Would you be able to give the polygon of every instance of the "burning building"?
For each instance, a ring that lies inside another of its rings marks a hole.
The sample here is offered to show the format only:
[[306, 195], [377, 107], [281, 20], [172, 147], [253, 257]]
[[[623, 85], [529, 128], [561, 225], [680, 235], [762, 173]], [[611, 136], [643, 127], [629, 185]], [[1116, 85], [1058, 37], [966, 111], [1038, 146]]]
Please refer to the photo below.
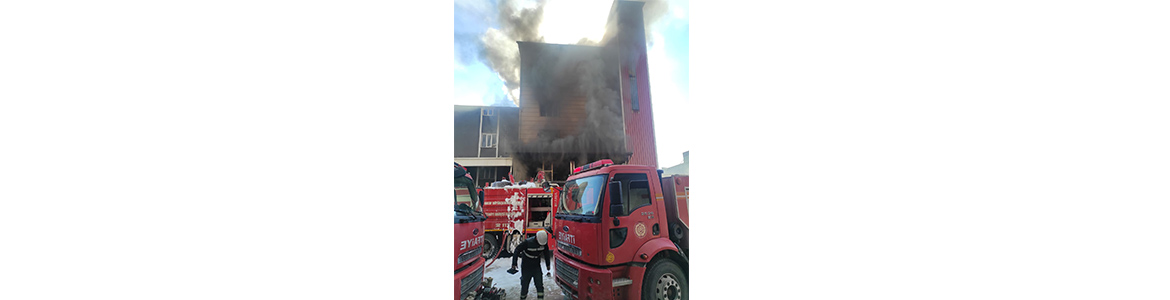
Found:
[[556, 182], [566, 179], [572, 167], [601, 159], [611, 159], [616, 162], [658, 166], [649, 85], [643, 1], [614, 1], [610, 11], [604, 37], [600, 43], [585, 41], [576, 45], [542, 43], [538, 41], [518, 41], [520, 96], [519, 107], [486, 107], [456, 106], [455, 160], [469, 169], [478, 180], [497, 180], [511, 171], [516, 180], [525, 180], [539, 172]]

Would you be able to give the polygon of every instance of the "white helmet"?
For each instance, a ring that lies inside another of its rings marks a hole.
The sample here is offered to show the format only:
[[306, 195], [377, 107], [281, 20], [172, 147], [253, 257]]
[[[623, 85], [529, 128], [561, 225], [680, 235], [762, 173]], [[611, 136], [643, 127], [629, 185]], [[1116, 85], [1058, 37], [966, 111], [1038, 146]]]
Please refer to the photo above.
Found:
[[542, 230], [538, 232], [537, 231], [536, 238], [537, 242], [541, 245], [546, 245], [548, 239], [547, 232]]

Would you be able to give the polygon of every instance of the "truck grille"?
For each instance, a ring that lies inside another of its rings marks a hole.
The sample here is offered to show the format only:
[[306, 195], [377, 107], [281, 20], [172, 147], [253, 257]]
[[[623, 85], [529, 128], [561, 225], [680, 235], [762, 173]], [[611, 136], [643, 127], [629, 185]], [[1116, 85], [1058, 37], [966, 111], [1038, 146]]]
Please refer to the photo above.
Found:
[[557, 245], [558, 249], [564, 250], [569, 253], [573, 254], [577, 256], [581, 256], [581, 249], [578, 247], [558, 240]]
[[471, 291], [475, 290], [478, 285], [481, 285], [482, 278], [483, 268], [481, 267], [468, 276], [461, 280], [460, 293], [461, 295], [465, 295]]
[[471, 250], [469, 250], [463, 253], [458, 257], [457, 262], [458, 263], [462, 263], [469, 260], [473, 259], [479, 255], [481, 255], [480, 254], [482, 250], [482, 246]]
[[556, 276], [561, 279], [571, 284], [573, 288], [577, 288], [578, 284], [578, 269], [569, 265], [562, 260], [557, 259], [555, 264], [556, 272]]

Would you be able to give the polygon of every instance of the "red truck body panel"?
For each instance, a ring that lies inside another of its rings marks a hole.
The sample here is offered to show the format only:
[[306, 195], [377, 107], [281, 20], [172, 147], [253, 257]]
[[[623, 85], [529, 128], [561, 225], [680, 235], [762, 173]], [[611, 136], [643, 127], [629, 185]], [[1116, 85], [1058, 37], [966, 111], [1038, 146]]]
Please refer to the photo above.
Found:
[[459, 270], [459, 268], [475, 262], [474, 260], [468, 260], [461, 263], [458, 262], [459, 255], [473, 249], [482, 246], [484, 238], [481, 225], [483, 223], [455, 223], [455, 237], [454, 248], [455, 258], [454, 260], [455, 264], [454, 268]]
[[529, 208], [530, 197], [543, 197], [551, 199], [551, 204], [548, 212], [550, 220], [555, 213], [557, 192], [545, 192], [542, 188], [520, 187], [502, 187], [500, 188], [483, 188], [485, 201], [484, 211], [488, 218], [485, 224], [486, 231], [507, 231], [511, 229], [529, 228], [526, 233], [534, 233], [540, 229], [528, 227], [545, 227], [537, 226], [529, 222], [538, 222], [543, 220], [531, 220]]
[[482, 222], [474, 223], [459, 223], [455, 224], [455, 242], [454, 246], [455, 260], [455, 272], [454, 283], [455, 299], [459, 299], [466, 284], [479, 284], [482, 280], [484, 260], [481, 255], [477, 253], [470, 259], [461, 263], [457, 262], [460, 254], [482, 246], [483, 241]]
[[[566, 280], [559, 274], [555, 275], [555, 282], [570, 296], [565, 299], [594, 299], [599, 300], [614, 299], [614, 296], [612, 283], [614, 278], [620, 278], [626, 269], [618, 270], [607, 268], [602, 268], [594, 267], [584, 263], [569, 259], [563, 259], [558, 257], [555, 263], [558, 274], [562, 272], [568, 273], [570, 272], [561, 270], [575, 270], [577, 275], [577, 280], [572, 282]], [[563, 253], [557, 252], [557, 256]]]
[[535, 188], [503, 187], [499, 188], [484, 188], [484, 211], [488, 218], [485, 224], [485, 230], [492, 231], [505, 231], [509, 229], [515, 229], [522, 228], [527, 220], [525, 212], [527, 207], [527, 197], [528, 193], [544, 193], [543, 189]]
[[558, 248], [567, 247], [572, 250], [565, 251], [567, 256], [583, 261], [590, 264], [598, 265], [603, 264], [605, 257], [599, 254], [602, 250], [600, 240], [593, 237], [600, 229], [601, 224], [589, 223], [581, 223], [569, 224], [569, 221], [555, 219], [553, 225], [555, 238], [557, 242], [555, 243]]
[[689, 227], [689, 175], [674, 175], [673, 179], [675, 187], [675, 192], [679, 216], [680, 220]]
[[[521, 231], [526, 237], [532, 235], [546, 227], [552, 226], [552, 222], [545, 223], [541, 220], [532, 219], [533, 214], [546, 214], [549, 221], [555, 217], [555, 212], [558, 202], [559, 193], [555, 190], [547, 192], [542, 188], [526, 186], [509, 186], [505, 187], [492, 187], [484, 188], [484, 211], [487, 218], [484, 229], [489, 232], [502, 232], [504, 237], [514, 231]], [[529, 208], [533, 200], [538, 199], [548, 199], [550, 205], [546, 207]], [[549, 248], [555, 250], [555, 246], [550, 243]]]

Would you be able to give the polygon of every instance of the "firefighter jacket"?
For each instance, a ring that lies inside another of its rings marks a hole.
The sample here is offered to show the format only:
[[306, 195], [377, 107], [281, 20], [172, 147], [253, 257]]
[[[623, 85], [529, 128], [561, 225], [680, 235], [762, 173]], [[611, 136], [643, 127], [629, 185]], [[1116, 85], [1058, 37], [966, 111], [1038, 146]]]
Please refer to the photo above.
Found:
[[512, 264], [517, 265], [517, 258], [523, 258], [524, 262], [522, 268], [526, 270], [534, 269], [539, 273], [539, 258], [543, 257], [546, 267], [550, 265], [550, 260], [552, 256], [552, 252], [548, 247], [548, 245], [540, 245], [534, 236], [524, 241], [518, 246], [513, 254]]

